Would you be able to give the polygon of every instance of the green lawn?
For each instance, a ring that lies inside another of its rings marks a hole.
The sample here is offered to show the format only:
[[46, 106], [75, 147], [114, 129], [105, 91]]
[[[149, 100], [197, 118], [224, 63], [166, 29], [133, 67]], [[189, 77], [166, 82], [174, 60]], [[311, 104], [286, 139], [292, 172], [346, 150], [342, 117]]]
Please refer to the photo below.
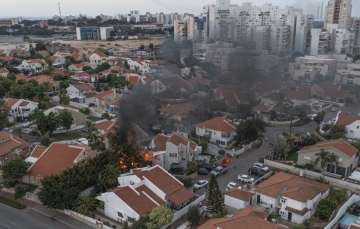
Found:
[[26, 207], [25, 205], [14, 200], [4, 197], [0, 196], [0, 203], [4, 204], [17, 209], [25, 209]]
[[291, 151], [288, 155], [287, 160], [290, 161], [294, 161], [296, 163], [298, 159], [298, 155], [297, 151]]

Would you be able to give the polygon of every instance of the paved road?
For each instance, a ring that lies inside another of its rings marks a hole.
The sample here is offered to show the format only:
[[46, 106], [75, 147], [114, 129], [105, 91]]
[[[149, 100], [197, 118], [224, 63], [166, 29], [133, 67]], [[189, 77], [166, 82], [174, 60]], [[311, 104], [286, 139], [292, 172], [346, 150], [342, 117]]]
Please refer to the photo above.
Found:
[[[233, 158], [228, 173], [224, 175], [218, 177], [218, 183], [221, 190], [224, 191], [228, 183], [232, 181], [236, 181], [238, 175], [243, 174], [247, 174], [249, 169], [253, 163], [257, 162], [261, 159], [265, 158], [272, 150], [271, 144], [275, 143], [279, 135], [285, 132], [289, 132], [289, 126], [281, 126], [279, 127], [267, 127], [266, 131], [264, 135], [264, 142], [260, 148], [247, 151], [238, 158]], [[300, 127], [294, 127], [292, 131], [300, 133], [314, 132], [317, 127], [317, 123], [312, 122]], [[207, 179], [207, 177], [199, 177], [199, 179]], [[204, 193], [204, 190], [199, 191]]]
[[0, 204], [0, 229], [90, 229], [92, 228], [68, 217], [61, 221], [53, 220], [46, 216], [35, 211], [31, 207], [23, 210], [19, 210]]

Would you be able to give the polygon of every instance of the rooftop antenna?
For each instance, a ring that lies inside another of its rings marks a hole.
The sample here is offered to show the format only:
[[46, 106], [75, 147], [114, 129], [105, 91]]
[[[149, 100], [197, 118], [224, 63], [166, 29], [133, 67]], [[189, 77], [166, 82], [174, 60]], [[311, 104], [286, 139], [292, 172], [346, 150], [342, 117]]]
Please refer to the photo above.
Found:
[[61, 5], [60, 1], [58, 2], [58, 6], [59, 14], [60, 18], [62, 18]]

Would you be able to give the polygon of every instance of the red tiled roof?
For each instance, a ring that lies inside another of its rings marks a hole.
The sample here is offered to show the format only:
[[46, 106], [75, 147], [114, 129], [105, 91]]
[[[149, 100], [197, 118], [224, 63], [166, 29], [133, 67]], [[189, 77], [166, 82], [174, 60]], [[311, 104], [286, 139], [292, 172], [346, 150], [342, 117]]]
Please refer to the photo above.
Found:
[[338, 116], [336, 124], [344, 127], [349, 125], [356, 121], [359, 121], [360, 120], [360, 116], [358, 115], [352, 115], [346, 114], [342, 112], [338, 115]]
[[44, 146], [39, 144], [39, 145], [36, 146], [31, 153], [31, 156], [37, 158], [39, 158], [43, 153], [44, 151], [45, 153], [46, 147]]
[[[145, 215], [151, 212], [154, 208], [158, 207], [159, 206], [146, 195], [144, 194], [143, 190], [139, 189], [138, 191], [129, 186], [123, 186], [125, 187], [121, 187], [115, 188], [112, 192], [114, 193], [121, 199], [130, 207], [140, 215]], [[146, 194], [149, 191], [145, 191]]]
[[314, 145], [305, 147], [298, 152], [301, 153], [306, 153], [311, 152], [315, 150], [322, 150], [320, 149], [326, 150], [330, 148], [332, 148], [336, 149], [341, 152], [342, 152], [350, 157], [356, 156], [358, 153], [358, 149], [345, 140], [341, 139], [337, 140], [327, 141], [325, 141], [318, 143]]
[[0, 156], [4, 156], [9, 154], [16, 150], [24, 151], [27, 149], [28, 145], [25, 141], [9, 133], [5, 132], [0, 132]]
[[14, 105], [19, 101], [19, 99], [11, 98], [5, 98], [4, 101], [5, 106], [8, 108], [10, 108]]
[[30, 176], [44, 178], [53, 175], [57, 175], [70, 168], [75, 164], [75, 160], [81, 153], [85, 151], [84, 147], [75, 146], [67, 144], [53, 143], [47, 149], [40, 157], [33, 166], [29, 168], [28, 175]]
[[106, 90], [108, 91], [104, 91], [96, 93], [95, 96], [97, 99], [102, 100], [107, 97], [111, 97], [114, 96], [114, 91], [112, 90]]
[[158, 165], [151, 168], [143, 170], [133, 170], [133, 173], [141, 179], [145, 178], [152, 182], [156, 186], [163, 192], [166, 194], [166, 198], [176, 204], [179, 205], [188, 201], [192, 198], [194, 194], [190, 191], [186, 190], [183, 184]]
[[115, 125], [115, 121], [111, 120], [107, 120], [96, 124], [95, 127], [95, 128], [104, 133], [104, 134], [109, 132], [114, 126]]
[[163, 134], [159, 134], [155, 136], [154, 141], [155, 146], [155, 150], [161, 151], [165, 151], [166, 149], [166, 142], [167, 142], [169, 137], [167, 135]]
[[253, 194], [249, 192], [238, 189], [234, 189], [232, 190], [231, 190], [225, 193], [225, 195], [241, 200], [249, 202]]
[[196, 125], [196, 127], [201, 128], [214, 130], [222, 132], [229, 133], [236, 131], [236, 129], [234, 125], [233, 125], [229, 122], [223, 117], [217, 117]]
[[189, 102], [187, 103], [174, 104], [163, 106], [160, 108], [160, 112], [163, 113], [175, 115], [179, 115], [183, 116], [187, 115], [192, 111], [193, 111], [196, 106], [197, 105], [191, 102]]
[[73, 84], [74, 87], [81, 91], [85, 92], [89, 92], [93, 90], [93, 88], [90, 84], [80, 83], [78, 84]]
[[275, 198], [276, 198], [280, 195], [302, 202], [306, 202], [308, 200], [312, 199], [320, 193], [325, 193], [330, 187], [329, 185], [301, 177], [289, 174], [283, 172], [279, 172], [274, 175], [268, 179], [261, 183], [256, 187], [256, 192]]
[[266, 220], [267, 214], [263, 212], [260, 212], [254, 209], [250, 208], [245, 208], [240, 211], [233, 216], [229, 218], [210, 219], [204, 224], [198, 227], [198, 229], [220, 229], [218, 228], [225, 229], [283, 229], [287, 227], [274, 224]]

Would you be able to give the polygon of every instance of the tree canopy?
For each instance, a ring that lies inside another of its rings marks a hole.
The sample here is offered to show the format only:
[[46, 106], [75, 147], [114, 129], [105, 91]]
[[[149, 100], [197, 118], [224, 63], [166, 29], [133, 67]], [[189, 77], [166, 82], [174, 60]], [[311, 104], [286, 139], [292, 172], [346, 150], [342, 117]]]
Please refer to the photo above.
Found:
[[258, 119], [253, 119], [240, 123], [240, 124], [237, 128], [237, 135], [236, 139], [238, 144], [247, 144], [257, 139], [261, 136], [261, 133], [265, 131], [265, 124], [262, 120]]
[[26, 173], [28, 168], [28, 164], [22, 159], [20, 158], [16, 158], [16, 159], [5, 162], [6, 163], [2, 166], [3, 176], [3, 181], [5, 186], [10, 187], [14, 187], [19, 181]]
[[207, 212], [209, 217], [212, 218], [220, 218], [224, 216], [226, 212], [224, 204], [224, 198], [222, 193], [219, 187], [215, 176], [212, 175], [210, 178], [209, 187], [207, 191], [206, 198]]

